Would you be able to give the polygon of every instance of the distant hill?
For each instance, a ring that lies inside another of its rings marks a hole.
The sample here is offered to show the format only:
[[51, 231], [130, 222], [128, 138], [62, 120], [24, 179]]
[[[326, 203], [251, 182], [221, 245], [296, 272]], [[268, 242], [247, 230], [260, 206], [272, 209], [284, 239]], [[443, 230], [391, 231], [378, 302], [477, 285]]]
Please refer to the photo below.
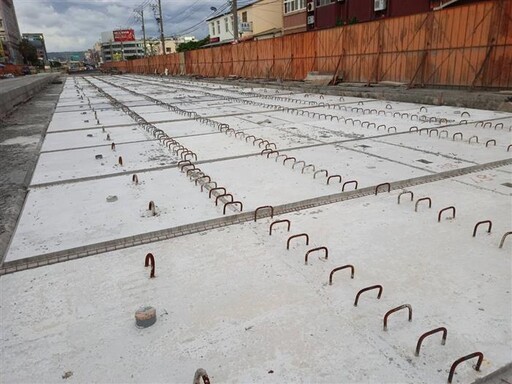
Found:
[[47, 53], [49, 61], [50, 60], [54, 60], [65, 61], [69, 60], [78, 61], [83, 61], [84, 59], [84, 51], [71, 51], [67, 52], [49, 52]]

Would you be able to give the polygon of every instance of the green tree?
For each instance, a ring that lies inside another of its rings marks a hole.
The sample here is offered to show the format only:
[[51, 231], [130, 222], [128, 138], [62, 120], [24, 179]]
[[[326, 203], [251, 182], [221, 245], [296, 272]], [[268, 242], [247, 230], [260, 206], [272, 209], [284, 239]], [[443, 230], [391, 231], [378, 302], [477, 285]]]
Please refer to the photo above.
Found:
[[198, 41], [191, 41], [184, 43], [179, 44], [176, 49], [177, 52], [184, 52], [192, 50], [195, 50], [200, 48], [206, 44], [209, 43], [210, 37], [208, 36], [203, 39]]
[[38, 63], [37, 50], [34, 45], [33, 45], [26, 39], [22, 39], [19, 45], [19, 51], [20, 51], [24, 61], [24, 64], [37, 65]]

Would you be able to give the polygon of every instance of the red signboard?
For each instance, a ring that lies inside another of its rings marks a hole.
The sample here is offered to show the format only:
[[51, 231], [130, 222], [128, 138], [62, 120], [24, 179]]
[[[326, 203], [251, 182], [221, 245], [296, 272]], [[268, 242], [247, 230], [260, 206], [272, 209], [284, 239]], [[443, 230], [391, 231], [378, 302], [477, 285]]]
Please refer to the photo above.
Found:
[[125, 29], [123, 30], [117, 30], [113, 31], [114, 41], [118, 42], [129, 41], [134, 41], [135, 39], [134, 29]]
[[220, 37], [210, 37], [210, 38], [209, 42], [212, 43], [218, 42], [220, 41]]

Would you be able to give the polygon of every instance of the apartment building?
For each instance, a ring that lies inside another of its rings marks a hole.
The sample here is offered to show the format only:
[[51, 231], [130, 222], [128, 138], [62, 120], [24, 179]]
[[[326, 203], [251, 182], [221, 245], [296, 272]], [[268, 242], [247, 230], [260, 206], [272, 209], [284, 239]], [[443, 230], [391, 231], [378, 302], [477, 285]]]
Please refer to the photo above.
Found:
[[0, 62], [3, 63], [23, 64], [23, 59], [19, 51], [19, 42], [21, 41], [21, 37], [16, 15], [13, 0], [0, 0]]
[[[237, 9], [238, 21], [238, 28], [239, 36], [235, 39], [240, 41], [245, 40], [270, 38], [282, 35], [283, 17], [282, 5], [280, 1], [270, 0], [258, 0]], [[210, 39], [210, 45], [224, 44], [235, 41], [233, 34], [233, 17], [231, 11], [211, 17], [207, 20]]]

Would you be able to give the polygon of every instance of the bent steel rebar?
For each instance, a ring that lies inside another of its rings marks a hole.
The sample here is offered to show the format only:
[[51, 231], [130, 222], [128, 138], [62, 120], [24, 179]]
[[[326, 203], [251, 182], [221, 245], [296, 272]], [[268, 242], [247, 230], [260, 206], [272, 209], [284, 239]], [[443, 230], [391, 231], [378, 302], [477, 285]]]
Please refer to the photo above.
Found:
[[420, 336], [417, 343], [415, 352], [415, 356], [419, 356], [420, 351], [423, 340], [427, 337], [434, 334], [439, 332], [443, 332], [442, 340], [441, 344], [445, 346], [447, 335], [447, 329], [444, 327], [441, 327], [434, 329], [425, 333]]
[[195, 168], [195, 165], [194, 168], [190, 169], [189, 168], [186, 172], [186, 176], [188, 177], [189, 176], [189, 172], [196, 172], [200, 171], [198, 172], [202, 171], [198, 168]]
[[289, 250], [291, 240], [295, 238], [298, 238], [305, 237], [306, 241], [305, 244], [308, 245], [309, 245], [309, 235], [305, 233], [301, 233], [301, 234], [292, 235], [292, 236], [288, 238], [287, 243], [287, 248], [285, 249]]
[[111, 144], [111, 150], [115, 151], [116, 149], [116, 145], [113, 141]]
[[255, 139], [257, 138], [253, 135], [249, 135], [245, 137], [245, 141], [248, 142], [251, 138]]
[[226, 193], [226, 188], [222, 187], [216, 187], [211, 189], [210, 189], [209, 193], [209, 197], [210, 199], [214, 191], [222, 190], [224, 192], [222, 193]]
[[277, 150], [277, 146], [276, 144], [272, 142], [268, 142], [265, 146], [265, 148], [268, 148], [272, 146], [274, 147], [274, 150]]
[[[302, 168], [301, 173], [303, 174], [305, 169], [310, 168], [312, 168], [314, 173], [315, 169], [315, 166], [312, 164], [307, 164], [309, 165], [304, 165]], [[293, 170], [293, 167], [292, 168]]]
[[389, 104], [386, 104], [386, 109], [392, 109], [393, 108], [391, 104], [387, 103]]
[[272, 151], [268, 152], [266, 157], [268, 158], [273, 154], [277, 154], [276, 158], [277, 157], [279, 156], [279, 151], [275, 150], [270, 150]]
[[296, 158], [294, 157], [286, 157], [283, 161], [283, 165], [285, 165], [286, 161], [289, 160], [294, 160], [292, 161], [296, 162]]
[[328, 251], [327, 247], [323, 246], [319, 247], [318, 247], [308, 250], [305, 255], [305, 265], [309, 264], [308, 263], [308, 257], [311, 253], [319, 251], [324, 251], [325, 256], [325, 260], [329, 259], [328, 258]]
[[490, 143], [491, 143], [495, 144], [493, 145], [496, 146], [496, 141], [495, 139], [491, 139], [487, 141], [485, 145], [487, 148]]
[[511, 144], [507, 146], [507, 151], [508, 153], [511, 147], [512, 149], [512, 144]]
[[477, 232], [478, 227], [482, 224], [488, 224], [488, 228], [487, 233], [490, 233], [492, 228], [492, 222], [489, 220], [483, 220], [485, 221], [481, 221], [476, 224], [473, 231], [473, 237], [475, 237]]
[[145, 258], [145, 267], [151, 266], [150, 278], [154, 278], [155, 276], [155, 261], [154, 257], [152, 253], [148, 253]]
[[315, 171], [313, 175], [314, 178], [316, 178], [316, 175], [320, 173], [324, 173], [326, 178], [328, 178], [328, 171], [325, 169], [320, 169], [322, 170]]
[[398, 196], [398, 204], [400, 204], [401, 198], [401, 196], [406, 194], [410, 194], [411, 198], [411, 201], [413, 201], [414, 197], [414, 193], [411, 191], [405, 191], [401, 192]]
[[272, 152], [272, 150], [270, 149], [263, 149], [260, 153], [261, 157], [262, 156], [267, 153]]
[[[331, 179], [338, 179], [340, 184], [342, 181], [342, 176], [340, 175], [332, 175], [327, 178], [327, 185], [329, 185]], [[318, 172], [320, 172], [319, 170]]]
[[448, 383], [451, 384], [452, 382], [453, 376], [457, 367], [460, 363], [473, 358], [478, 357], [477, 363], [474, 367], [475, 370], [478, 371], [480, 370], [480, 367], [484, 357], [483, 353], [479, 352], [475, 352], [460, 358], [453, 363], [450, 369], [448, 380]]
[[439, 138], [442, 138], [443, 133], [447, 134], [444, 136], [447, 137], [449, 136], [449, 132], [446, 130], [441, 130], [439, 133]]
[[485, 121], [482, 125], [484, 129], [485, 128], [489, 126], [490, 127], [492, 127], [492, 122], [488, 121], [486, 123]]
[[388, 128], [387, 131], [389, 134], [390, 132], [391, 131], [389, 130], [394, 129], [395, 134], [397, 132], [397, 128], [394, 126], [392, 126]]
[[499, 245], [499, 248], [502, 248], [505, 242], [505, 240], [508, 236], [512, 234], [512, 231], [508, 231], [510, 232], [506, 232], [502, 237]]
[[466, 111], [465, 111], [461, 113], [461, 117], [464, 117], [465, 113], [468, 117], [470, 117], [470, 113]]
[[350, 180], [345, 182], [344, 182], [342, 186], [342, 192], [345, 191], [345, 186], [351, 184], [355, 184], [354, 190], [357, 190], [358, 188], [358, 181], [356, 180]]
[[133, 174], [132, 178], [132, 182], [136, 185], [140, 184], [139, 183], [139, 180], [137, 174]]
[[375, 189], [375, 195], [377, 195], [380, 187], [384, 187], [387, 186], [387, 192], [390, 192], [391, 188], [391, 186], [389, 182], [385, 182], [387, 183], [382, 183], [376, 186]]
[[227, 206], [232, 205], [240, 204], [240, 210], [242, 213], [243, 209], [243, 205], [241, 201], [231, 201], [233, 202], [228, 202], [224, 204], [223, 211], [223, 215], [225, 215]]
[[283, 220], [277, 220], [270, 224], [269, 231], [269, 236], [273, 235], [272, 234], [273, 226], [277, 224], [284, 223], [288, 224], [287, 225], [287, 231], [289, 232], [291, 227], [291, 223], [290, 220], [286, 219], [281, 219]]
[[429, 197], [423, 197], [425, 198], [421, 198], [416, 201], [415, 206], [415, 212], [417, 212], [418, 204], [422, 201], [428, 201], [429, 205], [428, 207], [431, 208], [432, 204], [431, 198]]
[[263, 206], [257, 207], [255, 211], [254, 212], [254, 219], [255, 223], [257, 220], [257, 216], [258, 212], [265, 209], [269, 209], [270, 211], [270, 217], [273, 218], [274, 214], [274, 210], [273, 206], [267, 205]]
[[208, 179], [208, 183], [209, 182], [211, 181], [211, 177], [208, 175], [204, 175], [195, 179], [195, 185], [199, 185], [197, 184], [204, 179]]
[[301, 160], [297, 160], [293, 163], [292, 168], [293, 170], [295, 167], [295, 165], [300, 164], [302, 163], [304, 167], [306, 165], [305, 161]]
[[211, 184], [213, 184], [215, 189], [217, 186], [217, 182], [213, 181], [210, 181], [201, 185], [201, 192], [203, 192], [203, 188], [205, 188]]
[[123, 166], [123, 160], [122, 156], [119, 156], [118, 160], [118, 164], [121, 166]]
[[335, 272], [345, 269], [350, 268], [351, 272], [351, 279], [355, 278], [354, 277], [355, 269], [353, 265], [346, 265], [339, 267], [335, 268], [330, 272], [329, 279], [329, 285], [332, 285], [333, 276]]
[[438, 129], [434, 128], [432, 129], [430, 129], [429, 132], [429, 137], [431, 137], [433, 132], [435, 132], [437, 137], [438, 135], [439, 137], [439, 133]]
[[420, 112], [422, 112], [424, 110], [426, 112], [428, 112], [427, 108], [425, 106], [421, 106], [420, 108]]
[[204, 369], [200, 368], [198, 369], [197, 369], [194, 375], [193, 382], [193, 384], [201, 384], [200, 381], [201, 378], [203, 382], [203, 384], [210, 384], [210, 381], [207, 373]]
[[442, 221], [441, 220], [442, 214], [443, 212], [448, 210], [452, 210], [452, 215], [451, 219], [454, 219], [456, 216], [456, 210], [454, 206], [450, 206], [445, 208], [444, 208], [439, 211], [438, 216], [438, 222]]
[[452, 135], [452, 140], [455, 141], [455, 137], [460, 135], [461, 140], [463, 140], [463, 136], [462, 132], [457, 132]]
[[186, 166], [194, 165], [188, 160], [182, 160], [177, 163], [177, 166], [180, 167], [180, 171], [183, 171], [183, 168]]
[[393, 313], [399, 311], [403, 309], [408, 309], [408, 321], [411, 322], [412, 320], [412, 306], [409, 304], [404, 304], [390, 310], [384, 315], [383, 324], [383, 330], [387, 332], [387, 321], [389, 316]]
[[379, 125], [377, 126], [377, 130], [379, 130], [382, 126], [382, 128], [386, 129], [386, 125], [384, 124]]
[[256, 142], [260, 142], [260, 143], [264, 141], [264, 139], [260, 138], [255, 138], [257, 139], [253, 140], [253, 146], [257, 145], [256, 144]]
[[460, 120], [459, 125], [463, 124], [467, 125], [468, 123], [468, 121], [466, 120]]
[[409, 131], [412, 132], [418, 132], [418, 130], [419, 130], [417, 126], [413, 126], [409, 128]]
[[234, 199], [232, 194], [228, 193], [226, 193], [216, 196], [215, 203], [216, 207], [218, 205], [218, 201], [220, 198], [229, 196], [231, 197], [231, 201], [235, 200]]
[[504, 128], [504, 124], [502, 123], [497, 123], [496, 125], [495, 123], [494, 129], [497, 129], [498, 127], [499, 125], [502, 130]]
[[468, 141], [468, 143], [471, 143], [472, 141], [472, 139], [477, 139], [475, 140], [477, 144], [478, 142], [479, 144], [479, 140], [478, 136], [474, 135], [475, 136], [471, 136]]
[[150, 201], [148, 207], [148, 211], [149, 209], [154, 217], [156, 214], [156, 210], [155, 205], [153, 201]]
[[429, 132], [429, 128], [421, 128], [419, 131], [420, 136], [422, 133], [423, 132], [427, 132], [427, 133]]
[[357, 306], [360, 295], [365, 292], [368, 291], [372, 290], [377, 289], [379, 290], [378, 294], [377, 299], [380, 299], [383, 291], [383, 289], [382, 285], [372, 285], [374, 286], [367, 287], [360, 290], [357, 294], [354, 302], [354, 306]]
[[194, 152], [190, 151], [188, 151], [182, 154], [182, 158], [186, 160], [187, 158], [187, 156], [192, 156], [193, 159], [197, 161], [197, 156]]

